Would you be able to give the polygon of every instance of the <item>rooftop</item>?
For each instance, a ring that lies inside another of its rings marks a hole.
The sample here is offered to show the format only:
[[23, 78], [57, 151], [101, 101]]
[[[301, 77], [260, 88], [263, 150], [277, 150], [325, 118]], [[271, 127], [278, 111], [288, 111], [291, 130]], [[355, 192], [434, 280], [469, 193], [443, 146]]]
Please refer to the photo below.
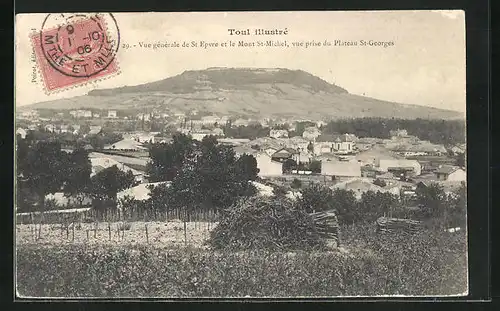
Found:
[[442, 174], [446, 174], [448, 175], [460, 169], [461, 168], [457, 166], [443, 165], [435, 171], [435, 173]]

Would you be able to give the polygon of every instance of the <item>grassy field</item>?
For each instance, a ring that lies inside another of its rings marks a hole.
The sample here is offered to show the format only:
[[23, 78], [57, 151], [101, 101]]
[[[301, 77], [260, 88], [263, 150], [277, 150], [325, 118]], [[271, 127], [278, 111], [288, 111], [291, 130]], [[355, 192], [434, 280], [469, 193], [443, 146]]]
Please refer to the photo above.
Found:
[[[183, 230], [174, 229], [163, 232], [167, 242], [146, 243], [140, 232], [143, 224], [133, 223], [129, 233], [131, 239], [127, 242], [109, 242], [108, 233], [104, 229], [93, 242], [68, 242], [63, 239], [48, 241], [18, 241], [17, 254], [17, 287], [19, 295], [31, 297], [253, 297], [312, 297], [398, 295], [439, 296], [464, 294], [467, 289], [467, 265], [465, 235], [461, 233], [450, 234], [442, 232], [425, 231], [411, 237], [402, 235], [388, 236], [375, 234], [372, 227], [360, 226], [343, 228], [343, 247], [326, 252], [266, 252], [262, 251], [220, 252], [201, 247], [203, 239], [200, 234], [197, 245], [194, 241], [187, 248], [183, 244]], [[183, 227], [168, 223], [166, 227], [176, 228]], [[136, 243], [132, 242], [132, 233], [137, 235]]]

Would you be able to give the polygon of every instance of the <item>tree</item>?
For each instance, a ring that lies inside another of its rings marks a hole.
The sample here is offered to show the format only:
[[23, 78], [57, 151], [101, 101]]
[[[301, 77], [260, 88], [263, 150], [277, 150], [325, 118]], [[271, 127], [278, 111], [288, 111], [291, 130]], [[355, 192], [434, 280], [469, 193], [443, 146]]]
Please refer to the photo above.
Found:
[[373, 183], [373, 184], [378, 186], [381, 187], [385, 187], [387, 185], [385, 181], [382, 179], [377, 178]]
[[61, 150], [60, 144], [56, 142], [46, 141], [35, 141], [30, 145], [25, 142], [19, 142], [18, 147], [18, 164], [17, 168], [18, 178], [18, 183], [22, 184], [21, 187], [35, 193], [38, 199], [38, 209], [44, 211], [45, 196], [50, 193], [54, 193], [60, 191], [63, 184], [65, 169], [68, 163], [67, 154]]
[[152, 182], [167, 181], [171, 181], [177, 175], [186, 159], [193, 157], [196, 146], [196, 142], [192, 138], [180, 133], [176, 133], [173, 137], [173, 141], [169, 143], [158, 143], [151, 146], [149, 150], [149, 155], [151, 160], [148, 164], [146, 170]]
[[307, 150], [312, 153], [314, 153], [314, 144], [311, 142], [310, 141], [307, 147]]
[[308, 213], [322, 211], [332, 210], [336, 209], [333, 200], [333, 195], [332, 191], [328, 188], [321, 185], [317, 183], [312, 183], [307, 187], [302, 189], [301, 193], [302, 195], [298, 201], [298, 206], [303, 209]]
[[295, 127], [295, 134], [298, 136], [302, 136], [302, 135], [304, 131], [307, 127], [312, 127], [317, 125], [313, 122], [307, 121], [303, 122], [298, 122]]
[[377, 192], [369, 191], [362, 194], [360, 202], [358, 203], [357, 216], [358, 220], [364, 222], [373, 222], [378, 218], [385, 215], [385, 216], [392, 217], [392, 212], [396, 211], [398, 204], [398, 200], [396, 196], [390, 193]]
[[284, 173], [288, 173], [293, 170], [296, 169], [297, 169], [297, 162], [295, 160], [291, 159], [287, 159], [283, 164], [282, 168], [283, 172]]
[[465, 153], [458, 153], [456, 156], [455, 161], [455, 165], [461, 167], [465, 167], [466, 165], [465, 157]]
[[238, 158], [236, 162], [236, 174], [240, 176], [245, 180], [256, 180], [259, 172], [259, 170], [257, 167], [257, 162], [254, 156], [245, 154], [244, 154]]
[[443, 188], [440, 184], [436, 183], [432, 183], [426, 187], [418, 187], [416, 193], [417, 197], [417, 201], [419, 205], [423, 210], [424, 217], [429, 218], [431, 217], [440, 218], [442, 217], [446, 206], [446, 196], [444, 192]]
[[84, 135], [88, 134], [90, 131], [90, 126], [87, 124], [83, 124], [80, 126], [79, 133], [79, 134]]
[[291, 184], [291, 187], [294, 189], [300, 189], [302, 187], [302, 183], [299, 179], [295, 178], [294, 178]]
[[[116, 207], [116, 201], [117, 193], [125, 189], [132, 187], [135, 183], [135, 179], [131, 171], [124, 172], [115, 165], [104, 169], [95, 175], [91, 178], [92, 188], [91, 192], [93, 197], [99, 202], [104, 202], [111, 201], [114, 207]], [[99, 205], [100, 208], [104, 208], [105, 206]]]
[[314, 160], [310, 163], [309, 168], [309, 170], [313, 172], [311, 173], [315, 173], [317, 174], [321, 173], [321, 161]]
[[451, 194], [448, 199], [450, 212], [449, 226], [458, 227], [466, 227], [466, 213], [467, 215], [466, 206], [466, 186], [464, 182], [463, 182], [458, 189]]
[[332, 203], [333, 207], [337, 212], [338, 217], [340, 223], [345, 224], [351, 224], [358, 221], [360, 218], [360, 214], [359, 216], [357, 201], [353, 191], [349, 190], [339, 189], [335, 189], [333, 192]]
[[255, 195], [255, 187], [249, 182], [256, 179], [257, 171], [255, 159], [247, 157], [237, 159], [231, 147], [219, 145], [215, 137], [207, 136], [198, 144], [194, 145], [189, 153], [185, 153], [183, 158], [179, 161], [180, 165], [176, 169], [176, 173], [173, 177], [171, 184], [166, 190], [167, 194], [152, 193], [152, 199], [157, 203], [164, 199], [164, 204], [189, 211], [196, 209], [213, 210], [221, 210], [231, 205], [240, 197]]
[[75, 196], [79, 202], [80, 207], [81, 206], [85, 197], [91, 190], [91, 181], [90, 177], [92, 170], [91, 162], [88, 157], [88, 153], [85, 149], [78, 148], [69, 155], [69, 159], [64, 176], [65, 180], [63, 188], [66, 197]]

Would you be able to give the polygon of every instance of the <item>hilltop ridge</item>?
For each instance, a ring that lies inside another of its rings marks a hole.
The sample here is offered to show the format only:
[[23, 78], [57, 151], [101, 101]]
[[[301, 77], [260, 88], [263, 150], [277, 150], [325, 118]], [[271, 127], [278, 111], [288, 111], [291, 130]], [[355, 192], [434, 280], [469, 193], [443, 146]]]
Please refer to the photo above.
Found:
[[262, 117], [278, 117], [319, 120], [355, 117], [373, 117], [413, 119], [417, 118], [438, 119], [464, 119], [464, 113], [423, 106], [402, 104], [351, 94], [345, 89], [302, 70], [295, 70], [280, 68], [237, 68], [212, 67], [202, 70], [190, 70], [162, 80], [138, 85], [90, 91], [87, 95], [38, 103], [28, 107], [35, 109], [39, 108], [58, 109], [75, 109], [90, 108], [123, 110], [132, 109], [156, 110], [169, 112], [187, 112], [194, 109], [210, 114], [231, 115], [253, 118]]

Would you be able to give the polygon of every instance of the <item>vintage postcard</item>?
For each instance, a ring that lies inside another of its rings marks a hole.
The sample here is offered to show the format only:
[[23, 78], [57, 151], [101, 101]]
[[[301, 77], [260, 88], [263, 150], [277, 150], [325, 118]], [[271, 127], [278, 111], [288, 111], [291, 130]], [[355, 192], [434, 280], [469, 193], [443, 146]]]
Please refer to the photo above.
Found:
[[255, 298], [463, 296], [468, 294], [466, 191], [466, 120], [465, 15], [463, 11], [426, 11], [193, 12], [187, 13], [101, 13], [21, 14], [16, 16], [15, 51], [15, 200], [16, 290], [18, 298]]

